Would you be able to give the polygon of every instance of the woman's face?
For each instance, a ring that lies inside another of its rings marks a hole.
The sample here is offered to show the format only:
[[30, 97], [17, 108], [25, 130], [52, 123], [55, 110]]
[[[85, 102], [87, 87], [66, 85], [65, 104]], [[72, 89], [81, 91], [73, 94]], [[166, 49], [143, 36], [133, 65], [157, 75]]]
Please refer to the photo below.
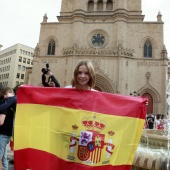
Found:
[[88, 85], [88, 83], [90, 79], [90, 77], [88, 69], [85, 65], [82, 65], [81, 67], [80, 65], [77, 76], [77, 80], [79, 83], [79, 84], [84, 86]]

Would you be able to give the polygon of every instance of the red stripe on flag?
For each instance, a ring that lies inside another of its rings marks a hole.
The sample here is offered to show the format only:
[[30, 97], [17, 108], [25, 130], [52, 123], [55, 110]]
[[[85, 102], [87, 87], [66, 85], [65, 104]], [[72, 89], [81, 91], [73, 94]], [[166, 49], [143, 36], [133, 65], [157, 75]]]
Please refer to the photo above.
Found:
[[146, 108], [145, 103], [146, 103], [146, 99], [139, 97], [126, 96], [122, 95], [117, 95], [109, 93], [100, 92], [92, 91], [80, 91], [75, 89], [61, 88], [35, 87], [25, 86], [20, 86], [18, 90], [17, 89], [18, 104], [38, 104], [54, 106], [69, 108], [77, 109], [106, 114], [121, 116], [125, 116], [137, 118], [145, 119], [146, 112]]
[[20, 150], [14, 151], [14, 160], [15, 158], [14, 165], [14, 169], [17, 170], [24, 170], [28, 169], [35, 170], [75, 170], [117, 170], [130, 170], [132, 166], [128, 165], [112, 166], [113, 165], [97, 166], [90, 166], [76, 163], [63, 160], [59, 158], [54, 155], [47, 152], [42, 151], [33, 149], [22, 149], [24, 150]]

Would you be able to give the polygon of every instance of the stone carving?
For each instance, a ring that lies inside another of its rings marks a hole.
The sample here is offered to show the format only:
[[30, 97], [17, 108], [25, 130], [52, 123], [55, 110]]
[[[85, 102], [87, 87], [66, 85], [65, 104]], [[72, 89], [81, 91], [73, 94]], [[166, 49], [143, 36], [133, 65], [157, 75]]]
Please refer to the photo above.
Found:
[[148, 71], [145, 75], [148, 80], [151, 76], [151, 73], [149, 72]]
[[40, 52], [39, 44], [37, 42], [37, 44], [34, 51], [34, 56], [38, 56]]
[[62, 51], [63, 55], [103, 55], [118, 56], [118, 55], [121, 56], [126, 56], [133, 57], [134, 55], [134, 50], [129, 49], [121, 47], [121, 48], [119, 47], [115, 48], [111, 47], [99, 49], [97, 48], [87, 47], [89, 48], [85, 47], [80, 47], [76, 44], [75, 43], [72, 47], [68, 47], [64, 48], [63, 49]]

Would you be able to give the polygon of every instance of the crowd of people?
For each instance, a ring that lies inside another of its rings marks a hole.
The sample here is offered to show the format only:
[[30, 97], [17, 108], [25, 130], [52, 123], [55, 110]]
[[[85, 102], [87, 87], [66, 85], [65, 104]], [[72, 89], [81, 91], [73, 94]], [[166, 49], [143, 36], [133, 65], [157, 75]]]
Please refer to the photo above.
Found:
[[168, 123], [167, 116], [163, 114], [159, 114], [153, 115], [152, 113], [148, 113], [146, 116], [145, 127], [147, 129], [152, 129], [163, 130], [167, 130], [168, 126]]

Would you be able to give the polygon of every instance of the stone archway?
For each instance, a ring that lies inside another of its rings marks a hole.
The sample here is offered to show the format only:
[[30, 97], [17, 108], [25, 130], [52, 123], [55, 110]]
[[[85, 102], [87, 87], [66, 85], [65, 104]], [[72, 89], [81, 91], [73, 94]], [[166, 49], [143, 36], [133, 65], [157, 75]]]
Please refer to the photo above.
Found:
[[[153, 114], [154, 112], [154, 114], [158, 112], [157, 107], [158, 109], [158, 103], [161, 103], [161, 98], [159, 94], [154, 88], [150, 86], [151, 87], [145, 86], [138, 91], [138, 92], [140, 95], [141, 96], [147, 97], [150, 101], [151, 102], [152, 102], [152, 109], [150, 108], [150, 110], [148, 107], [147, 111], [151, 111], [151, 109]], [[149, 108], [150, 106], [151, 107], [151, 103], [150, 104]], [[147, 95], [147, 96], [144, 95], [148, 94]]]
[[115, 91], [111, 81], [104, 76], [100, 75], [101, 74], [96, 74], [96, 83], [94, 89], [95, 89], [99, 91], [111, 93], [115, 93]]

